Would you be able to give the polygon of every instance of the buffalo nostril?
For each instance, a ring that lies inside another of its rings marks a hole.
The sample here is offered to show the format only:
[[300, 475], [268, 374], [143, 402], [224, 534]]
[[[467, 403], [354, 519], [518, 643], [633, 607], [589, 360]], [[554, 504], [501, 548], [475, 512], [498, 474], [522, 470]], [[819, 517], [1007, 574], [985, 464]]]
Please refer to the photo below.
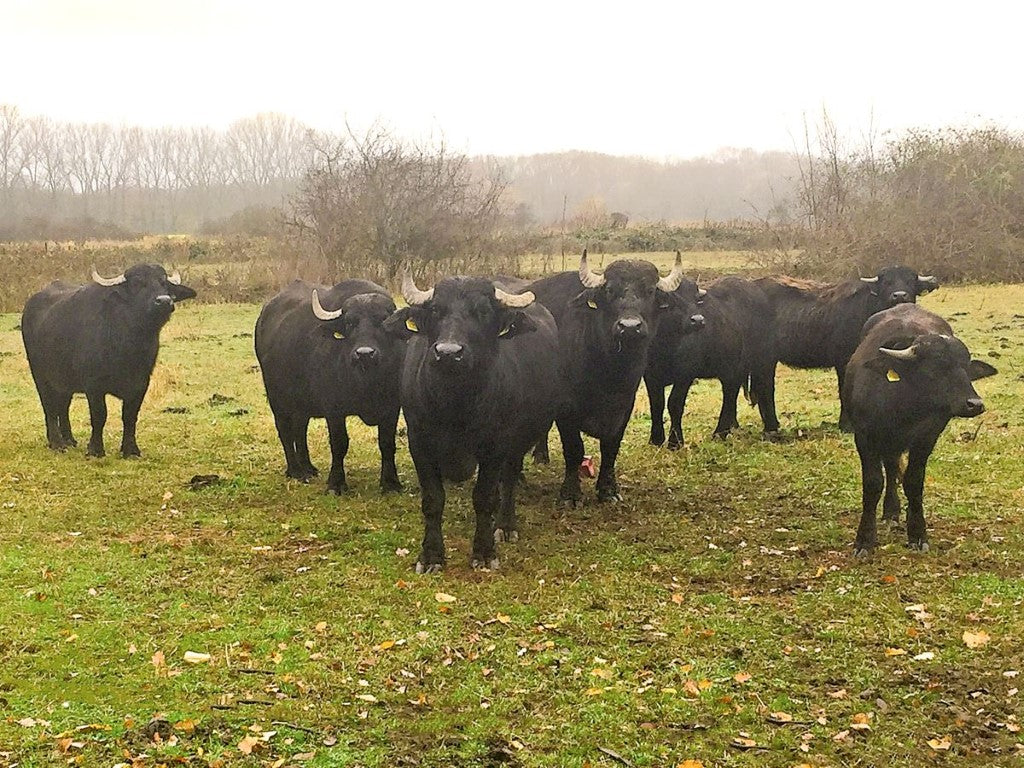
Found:
[[983, 401], [981, 398], [968, 398], [967, 401], [968, 410], [974, 414], [979, 414], [983, 413], [985, 409]]
[[448, 342], [439, 342], [434, 345], [434, 354], [436, 360], [450, 360], [459, 361], [463, 358], [464, 347], [460, 344]]
[[642, 320], [639, 318], [622, 318], [617, 321], [617, 327], [620, 333], [629, 332], [640, 332], [642, 327]]
[[905, 291], [896, 291], [891, 294], [891, 300], [898, 302], [903, 302], [908, 300], [908, 293]]
[[362, 346], [355, 350], [356, 358], [362, 360], [370, 360], [377, 356], [377, 350], [372, 347]]
[[158, 306], [163, 307], [173, 305], [173, 298], [168, 295], [160, 295], [155, 298], [154, 303]]
[[690, 325], [695, 328], [702, 328], [705, 324], [705, 319], [703, 315], [699, 314], [695, 314], [690, 317]]

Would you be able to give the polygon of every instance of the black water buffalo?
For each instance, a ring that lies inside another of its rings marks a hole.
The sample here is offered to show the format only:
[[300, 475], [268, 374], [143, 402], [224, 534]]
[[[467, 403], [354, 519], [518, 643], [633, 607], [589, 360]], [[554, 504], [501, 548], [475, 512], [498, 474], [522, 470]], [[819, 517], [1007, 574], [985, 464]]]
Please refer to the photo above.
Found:
[[88, 400], [92, 432], [86, 453], [97, 457], [105, 455], [103, 432], [107, 417], [106, 394], [122, 399], [123, 434], [120, 453], [125, 457], [141, 456], [136, 440], [136, 421], [157, 358], [160, 330], [170, 317], [176, 302], [195, 297], [196, 291], [182, 284], [177, 271], [170, 277], [160, 265], [137, 264], [115, 278], [103, 279], [93, 270], [93, 283], [82, 286], [56, 281], [28, 299], [22, 315], [22, 334], [30, 368], [43, 407], [49, 448], [60, 451], [76, 444], [69, 421], [69, 406], [73, 393], [84, 392]]
[[666, 442], [662, 413], [665, 405], [664, 388], [671, 384], [672, 390], [668, 403], [670, 422], [668, 446], [671, 450], [683, 444], [681, 419], [690, 387], [697, 378], [715, 378], [721, 382], [723, 400], [714, 436], [725, 437], [737, 423], [737, 398], [752, 371], [764, 372], [767, 364], [767, 347], [763, 324], [770, 313], [766, 298], [750, 281], [730, 275], [711, 283], [705, 291], [686, 278], [675, 291], [678, 305], [664, 312], [650, 350], [644, 378], [650, 401], [652, 418], [650, 442], [657, 446]]
[[[778, 361], [797, 368], [835, 368], [841, 396], [845, 366], [859, 343], [864, 323], [871, 315], [898, 304], [915, 302], [917, 297], [938, 287], [938, 281], [932, 276], [921, 276], [908, 267], [895, 266], [883, 269], [875, 277], [854, 279], [835, 284], [824, 284], [784, 277], [766, 277], [753, 281], [764, 293], [771, 307], [771, 363], [764, 376], [752, 377], [752, 393], [762, 409], [766, 432], [776, 432], [779, 426], [775, 406], [775, 365]], [[848, 430], [850, 425], [841, 407], [840, 427]]]
[[616, 457], [634, 404], [636, 392], [647, 363], [648, 346], [656, 330], [659, 315], [677, 301], [674, 292], [683, 279], [680, 254], [669, 276], [660, 278], [656, 266], [644, 260], [613, 261], [601, 275], [589, 268], [585, 250], [578, 272], [565, 272], [535, 281], [529, 286], [539, 302], [549, 309], [558, 324], [561, 370], [567, 393], [556, 419], [565, 459], [565, 474], [559, 498], [574, 505], [581, 499], [579, 470], [584, 453], [581, 431], [600, 440], [601, 460], [597, 488], [598, 501], [620, 499], [615, 472]]
[[395, 462], [400, 375], [405, 343], [383, 329], [383, 324], [397, 309], [387, 290], [367, 280], [349, 279], [331, 287], [295, 280], [265, 305], [257, 321], [254, 341], [268, 398], [285, 455], [287, 476], [306, 481], [318, 473], [311, 461], [306, 437], [310, 418], [326, 418], [332, 457], [327, 490], [339, 494], [347, 490], [344, 463], [349, 444], [345, 417], [355, 415], [378, 430], [378, 444], [381, 456], [380, 486], [383, 491], [401, 490]]
[[557, 332], [551, 314], [528, 293], [514, 296], [486, 278], [447, 277], [428, 290], [419, 290], [407, 273], [403, 280], [403, 294], [409, 305], [387, 322], [397, 332], [410, 334], [402, 376], [401, 399], [408, 429], [409, 445], [421, 487], [424, 537], [416, 569], [420, 573], [440, 570], [446, 560], [441, 525], [445, 499], [444, 480], [463, 481], [479, 470], [472, 496], [477, 525], [472, 547], [473, 567], [497, 568], [496, 542], [517, 538], [514, 493], [524, 454], [551, 425], [559, 396]]
[[966, 346], [955, 337], [947, 321], [915, 305], [902, 305], [877, 313], [864, 326], [864, 336], [846, 368], [843, 397], [852, 424], [862, 469], [862, 514], [856, 537], [855, 556], [870, 554], [876, 544], [876, 508], [884, 487], [883, 519], [898, 523], [900, 507], [896, 486], [900, 479], [902, 454], [909, 453], [902, 484], [908, 502], [907, 529], [909, 547], [923, 551], [928, 549], [923, 504], [923, 491], [926, 463], [940, 434], [952, 417], [976, 417], [984, 411], [984, 404], [971, 382], [997, 373], [991, 365], [971, 358]]

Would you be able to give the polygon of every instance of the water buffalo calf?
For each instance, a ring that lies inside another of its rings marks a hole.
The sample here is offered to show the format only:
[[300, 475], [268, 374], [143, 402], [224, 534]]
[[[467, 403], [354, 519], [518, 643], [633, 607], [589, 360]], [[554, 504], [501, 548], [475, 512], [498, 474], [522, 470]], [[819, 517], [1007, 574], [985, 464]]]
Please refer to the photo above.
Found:
[[668, 448], [675, 449], [683, 444], [681, 420], [689, 390], [697, 378], [715, 378], [721, 382], [722, 404], [714, 436], [724, 438], [737, 423], [737, 398], [752, 372], [764, 372], [768, 353], [764, 325], [771, 312], [763, 293], [749, 281], [735, 276], [728, 276], [712, 282], [705, 291], [688, 278], [674, 291], [680, 302], [661, 317], [649, 354], [644, 378], [651, 406], [651, 443], [658, 446], [665, 442], [663, 419], [665, 386], [673, 385], [668, 404], [670, 422]]
[[22, 313], [22, 335], [32, 375], [44, 410], [48, 447], [61, 452], [76, 444], [69, 421], [69, 408], [73, 393], [86, 393], [92, 430], [86, 454], [98, 457], [105, 455], [103, 432], [107, 417], [106, 394], [122, 399], [123, 436], [120, 450], [123, 457], [141, 456], [136, 440], [137, 417], [157, 358], [160, 331], [171, 315], [177, 302], [197, 296], [194, 290], [182, 284], [177, 271], [170, 277], [160, 265], [137, 264], [115, 278], [102, 278], [93, 270], [93, 283], [77, 286], [57, 280], [29, 298]]
[[[835, 368], [841, 397], [845, 367], [860, 341], [862, 326], [871, 315], [898, 304], [915, 302], [918, 296], [939, 287], [934, 276], [921, 276], [909, 267], [895, 266], [883, 269], [876, 276], [849, 280], [835, 284], [824, 284], [784, 277], [767, 277], [753, 281], [764, 293], [771, 308], [770, 322], [765, 330], [771, 340], [770, 364], [764, 375], [752, 377], [752, 393], [762, 409], [767, 433], [776, 432], [779, 427], [775, 405], [775, 363], [780, 362], [799, 368]], [[850, 425], [841, 404], [840, 427], [849, 431]]]
[[326, 418], [333, 461], [327, 481], [328, 491], [339, 494], [347, 490], [344, 463], [349, 444], [346, 417], [353, 414], [378, 430], [378, 444], [381, 456], [380, 487], [385, 491], [401, 490], [395, 463], [400, 374], [405, 342], [384, 330], [382, 325], [397, 309], [388, 292], [377, 284], [364, 280], [353, 279], [340, 282], [332, 288], [295, 280], [264, 306], [255, 326], [254, 342], [268, 398], [285, 455], [287, 476], [306, 481], [318, 473], [310, 459], [307, 438], [310, 418]]
[[845, 373], [843, 397], [852, 423], [862, 471], [862, 512], [855, 544], [855, 556], [867, 555], [876, 547], [876, 508], [884, 487], [883, 520], [898, 522], [900, 507], [896, 486], [900, 479], [900, 461], [905, 452], [909, 456], [902, 483], [908, 504], [907, 529], [909, 547], [923, 551], [928, 549], [923, 504], [923, 491], [926, 463], [940, 434], [952, 417], [976, 417], [984, 411], [983, 402], [970, 382], [996, 373], [995, 367], [974, 359], [945, 320], [915, 305], [901, 305], [873, 315], [865, 325], [863, 339], [853, 354]]
[[494, 569], [499, 565], [495, 543], [517, 538], [514, 492], [525, 452], [551, 427], [559, 392], [556, 327], [550, 313], [529, 294], [510, 295], [491, 279], [447, 276], [429, 290], [419, 290], [408, 274], [403, 280], [403, 294], [409, 306], [399, 311], [387, 324], [398, 333], [410, 334], [402, 376], [401, 399], [408, 429], [409, 445], [421, 487], [424, 537], [416, 568], [419, 573], [438, 571], [444, 566], [445, 554], [441, 524], [445, 501], [444, 480], [465, 481], [478, 469], [472, 500], [477, 524], [472, 546], [472, 566]]

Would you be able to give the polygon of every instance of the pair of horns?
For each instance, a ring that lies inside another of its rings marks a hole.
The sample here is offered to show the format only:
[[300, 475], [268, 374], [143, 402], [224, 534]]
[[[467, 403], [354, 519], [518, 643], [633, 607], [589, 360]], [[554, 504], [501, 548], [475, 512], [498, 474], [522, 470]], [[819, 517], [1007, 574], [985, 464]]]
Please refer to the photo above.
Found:
[[[681, 252], [677, 251], [673, 268], [668, 276], [660, 277], [656, 287], [663, 292], [670, 293], [678, 288], [684, 277], [682, 266]], [[603, 274], [597, 274], [590, 269], [587, 259], [587, 252], [585, 248], [581, 257], [579, 276], [581, 283], [588, 288], [596, 288], [605, 284], [606, 280]]]
[[[407, 303], [411, 306], [421, 306], [432, 299], [434, 294], [434, 288], [425, 291], [418, 288], [407, 268], [403, 268], [402, 275], [402, 294]], [[510, 294], [495, 286], [494, 291], [494, 297], [502, 305], [509, 308], [521, 308], [526, 307], [533, 303], [535, 299], [534, 293], [528, 291], [521, 294]]]
[[[92, 278], [95, 283], [106, 287], [110, 287], [125, 283], [126, 279], [124, 272], [113, 278], [105, 278], [99, 275], [94, 266], [92, 269]], [[167, 277], [168, 282], [175, 285], [180, 285], [182, 279], [178, 270], [175, 270], [174, 273]]]
[[[932, 275], [918, 275], [918, 281], [920, 282], [933, 285], [937, 284], [937, 279]], [[880, 280], [877, 275], [873, 277], [861, 277], [860, 280], [866, 283], [876, 283]]]

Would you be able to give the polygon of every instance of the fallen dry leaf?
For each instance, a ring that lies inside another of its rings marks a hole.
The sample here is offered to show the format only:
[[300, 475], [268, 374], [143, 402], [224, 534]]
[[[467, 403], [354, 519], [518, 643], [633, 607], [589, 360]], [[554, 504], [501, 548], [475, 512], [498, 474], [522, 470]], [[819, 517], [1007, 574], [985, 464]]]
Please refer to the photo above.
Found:
[[919, 653], [912, 658], [917, 661], [931, 660], [935, 658], [935, 653], [930, 651]]
[[862, 712], [854, 714], [850, 727], [853, 730], [866, 731], [871, 730], [870, 722], [871, 716], [867, 713]]
[[746, 672], [739, 672], [735, 674], [733, 679], [738, 683], [743, 684], [751, 680], [752, 676]]
[[794, 719], [792, 715], [783, 711], [771, 712], [768, 719], [771, 722], [779, 724], [791, 723]]
[[952, 745], [952, 739], [948, 736], [944, 736], [940, 738], [934, 738], [927, 741], [928, 746], [935, 751], [948, 751]]
[[885, 649], [885, 656], [897, 656], [906, 655], [907, 651], [901, 648], [890, 647]]
[[458, 599], [454, 596], [443, 592], [435, 593], [435, 599], [440, 603], [453, 603]]
[[704, 768], [704, 764], [698, 760], [688, 759], [678, 764], [677, 768]]
[[757, 747], [757, 742], [750, 738], [738, 736], [733, 738], [730, 743], [733, 747], [743, 750], [752, 749]]
[[188, 663], [195, 664], [208, 663], [211, 659], [210, 654], [206, 653], [190, 651], [185, 651], [183, 658]]
[[238, 743], [237, 747], [239, 751], [246, 755], [251, 755], [260, 743], [260, 740], [254, 736], [247, 735]]
[[991, 636], [983, 630], [976, 632], [965, 630], [962, 636], [963, 641], [967, 647], [972, 649], [981, 647], [987, 644], [991, 640]]

